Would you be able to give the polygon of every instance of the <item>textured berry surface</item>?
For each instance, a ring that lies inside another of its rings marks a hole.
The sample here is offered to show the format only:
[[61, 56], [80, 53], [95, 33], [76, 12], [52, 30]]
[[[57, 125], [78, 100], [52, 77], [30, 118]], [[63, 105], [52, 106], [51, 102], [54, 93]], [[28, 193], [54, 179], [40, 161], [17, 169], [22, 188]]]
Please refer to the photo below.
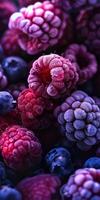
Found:
[[59, 178], [55, 176], [48, 174], [42, 174], [44, 175], [39, 175], [34, 177], [28, 178], [24, 180], [23, 180], [19, 183], [17, 187], [18, 189], [22, 194], [23, 199], [26, 200], [37, 200], [35, 199], [42, 200], [60, 200], [58, 196], [57, 197], [58, 190], [60, 186], [61, 183], [60, 182]]
[[9, 92], [4, 91], [0, 91], [0, 115], [3, 115], [11, 111], [12, 109], [13, 111], [15, 101], [14, 100], [12, 96]]
[[80, 169], [75, 172], [69, 179], [67, 183], [62, 187], [61, 192], [62, 200], [71, 200], [99, 200], [100, 198], [100, 169], [98, 170], [93, 168], [87, 169], [87, 168], [85, 169]]
[[51, 54], [49, 55], [41, 56], [34, 62], [33, 63], [28, 79], [29, 87], [33, 89], [33, 91], [34, 91], [41, 96], [41, 94], [44, 98], [48, 98], [49, 97], [53, 99], [57, 99], [67, 95], [75, 88], [78, 81], [78, 74], [75, 66], [69, 60], [62, 57], [56, 54]]
[[93, 157], [89, 158], [89, 159], [85, 161], [84, 166], [84, 168], [91, 168], [100, 169], [100, 158], [98, 157]]
[[64, 53], [63, 56], [67, 59], [68, 59], [73, 63], [74, 63], [78, 71], [79, 75], [79, 83], [81, 83], [81, 84], [94, 76], [94, 75], [97, 71], [97, 64], [98, 66], [96, 59], [94, 55], [90, 53], [89, 52], [86, 47], [85, 45], [71, 44]]
[[25, 80], [25, 79], [27, 76], [28, 71], [27, 64], [22, 58], [14, 56], [12, 56], [5, 58], [2, 62], [2, 68], [3, 68], [6, 75], [10, 83], [15, 83], [19, 81]]
[[12, 93], [13, 98], [16, 99], [17, 99], [20, 93], [27, 88], [26, 84], [24, 83], [20, 83], [20, 82], [16, 84], [13, 84], [9, 85], [6, 89], [11, 95]]
[[41, 146], [37, 138], [34, 134], [34, 133], [25, 128], [23, 128], [19, 126], [12, 126], [5, 130], [5, 132], [3, 132], [0, 142], [0, 149], [4, 160], [7, 165], [8, 166], [13, 169], [19, 171], [23, 171], [35, 166], [40, 162], [41, 158], [41, 153], [42, 151]]
[[61, 131], [65, 134], [66, 138], [70, 141], [77, 144], [78, 148], [82, 149], [83, 150], [87, 150], [91, 148], [91, 147], [99, 142], [100, 138], [100, 110], [98, 106], [96, 104], [94, 100], [85, 93], [81, 91], [75, 91], [71, 96], [66, 99], [64, 103], [56, 108], [54, 113], [61, 127]]
[[4, 185], [1, 189], [0, 187], [0, 199], [3, 200], [22, 200], [21, 193], [20, 195], [19, 191], [16, 190], [16, 189], [5, 186]]
[[76, 34], [79, 42], [84, 42], [85, 46], [86, 44], [87, 46], [90, 50], [90, 51], [95, 52], [93, 53], [99, 56], [100, 56], [100, 36], [99, 32], [100, 22], [100, 12], [99, 14], [100, 6], [100, 2], [99, 4], [95, 4], [95, 6], [91, 7], [91, 6], [86, 9], [81, 10], [77, 18], [76, 23], [76, 30], [77, 28]]
[[12, 15], [9, 22], [9, 28], [11, 29], [15, 29], [19, 30], [19, 39], [18, 39], [20, 47], [24, 50], [29, 54], [36, 54], [42, 51], [47, 49], [49, 47], [53, 46], [58, 43], [58, 42], [62, 37], [64, 33], [65, 27], [67, 28], [68, 20], [69, 20], [67, 14], [63, 12], [60, 8], [55, 6], [56, 5], [48, 1], [44, 1], [43, 3], [39, 2], [36, 3], [25, 8], [25, 7], [20, 10], [20, 12], [17, 12]]
[[72, 171], [73, 168], [72, 167], [71, 156], [68, 150], [64, 149], [66, 148], [58, 147], [60, 148], [55, 148], [53, 149], [47, 154], [45, 160], [46, 158], [46, 162], [50, 169], [50, 172], [62, 177], [65, 176], [69, 175]]

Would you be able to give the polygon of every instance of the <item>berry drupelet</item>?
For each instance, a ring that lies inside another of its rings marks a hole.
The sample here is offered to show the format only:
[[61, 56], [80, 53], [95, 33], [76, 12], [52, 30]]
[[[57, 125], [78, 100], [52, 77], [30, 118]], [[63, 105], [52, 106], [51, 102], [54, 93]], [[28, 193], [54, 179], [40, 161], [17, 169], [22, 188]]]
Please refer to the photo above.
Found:
[[100, 24], [100, 3], [96, 4], [96, 5], [92, 7], [92, 6], [85, 8], [87, 9], [80, 10], [80, 11], [77, 17], [76, 22], [76, 36], [78, 40], [78, 41], [83, 43], [84, 41], [84, 43], [88, 48], [91, 51], [95, 54], [99, 56], [98, 57], [100, 56], [100, 30], [99, 32]]
[[0, 189], [0, 200], [22, 200], [22, 197], [20, 192], [13, 188], [6, 186], [2, 186]]
[[[18, 41], [21, 48], [29, 54], [31, 54], [33, 55], [43, 51], [57, 44], [58, 44], [59, 41], [63, 36], [65, 29], [69, 28], [67, 27], [69, 22], [69, 16], [64, 12], [63, 12], [61, 8], [57, 6], [53, 3], [49, 1], [45, 1], [41, 2], [37, 2], [34, 4], [27, 7], [22, 8], [19, 12], [15, 12], [10, 18], [9, 23], [9, 28], [12, 29], [17, 29], [17, 34], [18, 32], [19, 37]], [[67, 33], [66, 36], [67, 38]]]
[[65, 97], [76, 87], [78, 80], [78, 75], [77, 70], [74, 64], [72, 63], [67, 59], [63, 58], [63, 57], [56, 54], [49, 54], [51, 55], [47, 55], [39, 57], [35, 62], [34, 60], [28, 79], [29, 87], [33, 89], [33, 91], [41, 96], [42, 96], [45, 98], [58, 99], [63, 97], [64, 95]]
[[29, 131], [28, 129], [20, 127], [21, 126], [16, 125], [14, 126], [12, 126], [6, 129], [2, 134], [0, 142], [0, 150], [4, 160], [7, 166], [16, 171], [23, 172], [35, 167], [36, 167], [36, 165], [40, 163], [41, 159], [41, 154], [42, 152], [41, 145], [38, 140], [37, 138], [32, 131]]
[[63, 187], [62, 185], [61, 192], [61, 199], [64, 200], [100, 200], [100, 170], [92, 168], [89, 169], [87, 168], [83, 169], [81, 169], [77, 170], [73, 175], [72, 174], [68, 181]]
[[73, 169], [72, 167], [71, 156], [68, 150], [62, 147], [57, 147], [59, 148], [55, 148], [51, 150], [47, 153], [46, 158], [45, 157], [46, 162], [50, 169], [50, 172], [62, 177], [67, 176], [70, 174], [71, 174], [71, 173]]
[[67, 59], [68, 59], [73, 63], [74, 63], [78, 71], [79, 75], [79, 83], [81, 84], [85, 82], [89, 79], [92, 78], [97, 71], [97, 64], [96, 57], [88, 51], [85, 45], [81, 44], [71, 44], [64, 53], [63, 56]]
[[59, 178], [53, 175], [49, 174], [41, 174], [43, 175], [38, 175], [33, 177], [27, 178], [23, 180], [18, 184], [17, 188], [22, 194], [23, 199], [26, 200], [37, 200], [35, 199], [40, 200], [60, 200], [59, 196], [58, 191], [59, 188], [61, 183], [60, 182]]
[[98, 157], [92, 157], [87, 160], [85, 162], [83, 167], [86, 168], [91, 168], [100, 169], [100, 158]]
[[14, 56], [9, 56], [11, 57], [8, 57], [4, 59], [3, 59], [2, 63], [2, 67], [10, 83], [16, 83], [20, 81], [25, 80], [27, 78], [28, 68], [27, 64], [22, 58]]
[[12, 96], [9, 92], [4, 91], [0, 91], [0, 115], [4, 115], [4, 114], [8, 113], [13, 110], [16, 102], [14, 100]]
[[60, 124], [61, 130], [69, 141], [76, 144], [81, 150], [86, 150], [90, 149], [93, 145], [95, 145], [100, 142], [100, 110], [98, 106], [96, 104], [94, 100], [85, 93], [81, 91], [74, 91], [71, 96], [66, 99], [62, 104], [55, 109], [54, 114], [57, 119], [59, 124]]

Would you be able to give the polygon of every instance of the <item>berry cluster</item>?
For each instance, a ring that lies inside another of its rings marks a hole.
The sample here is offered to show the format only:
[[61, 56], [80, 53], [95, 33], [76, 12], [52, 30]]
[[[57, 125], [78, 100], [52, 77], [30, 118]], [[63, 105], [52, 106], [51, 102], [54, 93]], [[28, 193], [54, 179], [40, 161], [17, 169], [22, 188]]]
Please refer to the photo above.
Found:
[[100, 200], [100, 86], [100, 0], [7, 0], [0, 0], [0, 200]]

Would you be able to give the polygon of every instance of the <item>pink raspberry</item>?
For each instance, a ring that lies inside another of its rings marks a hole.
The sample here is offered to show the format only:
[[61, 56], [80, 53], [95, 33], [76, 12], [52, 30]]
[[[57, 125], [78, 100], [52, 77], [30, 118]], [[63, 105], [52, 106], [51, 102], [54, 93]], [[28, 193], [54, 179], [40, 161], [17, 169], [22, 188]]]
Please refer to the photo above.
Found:
[[21, 126], [16, 125], [10, 127], [3, 132], [2, 135], [0, 142], [0, 147], [1, 153], [5, 162], [10, 168], [20, 172], [23, 172], [30, 169], [31, 167], [35, 167], [40, 162], [41, 158], [41, 152], [42, 154], [41, 146], [37, 138], [32, 131], [29, 131], [28, 129], [20, 127]]
[[46, 103], [42, 97], [38, 96], [34, 93], [32, 89], [26, 89], [24, 90], [20, 93], [20, 94], [18, 98], [18, 108], [21, 115], [22, 121], [25, 126], [29, 128], [36, 129], [48, 126], [49, 114], [48, 112], [46, 115], [45, 111], [47, 105], [47, 107], [47, 108], [51, 106], [49, 105], [48, 107], [47, 104]]
[[81, 44], [82, 45], [78, 44], [71, 44], [66, 50], [63, 55], [66, 59], [68, 59], [73, 63], [74, 63], [78, 71], [79, 75], [79, 83], [81, 83], [81, 84], [88, 80], [88, 79], [92, 78], [97, 71], [97, 62], [95, 56], [88, 51], [85, 45]]
[[9, 55], [13, 56], [11, 55], [18, 55], [19, 53], [19, 56], [22, 52], [21, 48], [19, 46], [18, 41], [18, 37], [17, 30], [7, 30], [3, 35], [2, 39], [1, 37], [1, 42], [5, 55], [9, 56]]
[[84, 169], [80, 169], [76, 171], [73, 175], [71, 175], [67, 183], [63, 186], [62, 186], [61, 190], [61, 194], [62, 200], [99, 200], [100, 198], [100, 170], [98, 169], [90, 168], [86, 168]]
[[58, 189], [59, 189], [61, 183], [60, 182], [59, 178], [53, 175], [49, 174], [41, 174], [43, 175], [38, 175], [33, 177], [27, 178], [23, 180], [18, 184], [17, 188], [22, 194], [23, 199], [26, 200], [60, 200], [58, 193]]
[[[19, 37], [18, 41], [21, 48], [29, 54], [33, 54], [33, 55], [45, 50], [50, 47], [56, 45], [63, 36], [66, 27], [67, 30], [69, 22], [69, 17], [66, 13], [62, 11], [62, 9], [51, 2], [47, 1], [43, 1], [45, 2], [38, 2], [25, 8], [23, 8], [18, 12], [16, 12], [10, 17], [9, 26], [10, 29], [15, 29], [19, 35]], [[67, 39], [67, 34], [66, 37]]]
[[88, 49], [99, 57], [100, 55], [100, 29], [99, 31], [100, 25], [100, 3], [96, 4], [96, 5], [92, 7], [92, 6], [85, 8], [87, 9], [80, 10], [80, 11], [77, 17], [76, 22], [76, 36], [79, 42], [81, 42], [85, 44], [88, 48]]
[[34, 92], [47, 99], [49, 98], [54, 99], [58, 99], [64, 97], [62, 96], [66, 96], [75, 88], [78, 81], [78, 74], [76, 68], [73, 63], [72, 63], [67, 59], [55, 54], [49, 54], [51, 55], [47, 55], [39, 57], [34, 63], [33, 61], [33, 65], [30, 71], [30, 73], [28, 79], [29, 87], [33, 89]]

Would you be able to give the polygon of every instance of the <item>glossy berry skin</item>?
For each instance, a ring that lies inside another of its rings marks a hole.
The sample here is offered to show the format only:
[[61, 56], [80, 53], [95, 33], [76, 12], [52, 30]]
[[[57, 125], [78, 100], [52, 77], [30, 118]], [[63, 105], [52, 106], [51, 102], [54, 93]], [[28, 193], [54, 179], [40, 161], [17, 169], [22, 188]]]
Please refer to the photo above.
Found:
[[15, 103], [13, 98], [11, 94], [8, 92], [4, 91], [0, 91], [0, 115], [3, 115], [11, 111], [11, 109], [12, 111], [14, 107], [14, 103]]
[[100, 169], [96, 170], [98, 169], [90, 168], [91, 169], [86, 168], [84, 169], [80, 169], [76, 171], [75, 172], [73, 175], [71, 175], [67, 183], [63, 186], [62, 185], [61, 192], [61, 199], [64, 200], [99, 200], [100, 198]]
[[43, 175], [38, 175], [33, 177], [27, 178], [23, 180], [18, 184], [17, 188], [22, 194], [23, 199], [26, 200], [34, 200], [38, 199], [39, 200], [60, 200], [58, 194], [58, 190], [60, 186], [61, 183], [60, 182], [59, 178], [53, 175], [49, 174], [41, 174]]
[[16, 83], [20, 81], [25, 80], [27, 76], [28, 70], [27, 64], [22, 58], [14, 56], [10, 56], [10, 57], [5, 58], [2, 63], [2, 67], [10, 83]]
[[1, 65], [0, 66], [0, 90], [4, 89], [8, 84], [8, 81], [6, 76], [5, 75]]
[[0, 199], [3, 200], [9, 200], [7, 199], [12, 200], [12, 199], [15, 200], [22, 200], [22, 197], [20, 192], [13, 188], [11, 188], [7, 186], [4, 186], [0, 188]]
[[78, 42], [84, 43], [88, 48], [88, 49], [99, 57], [100, 55], [100, 39], [99, 35], [100, 36], [99, 32], [100, 22], [100, 16], [99, 12], [100, 8], [100, 3], [96, 4], [94, 5], [96, 6], [92, 6], [85, 8], [87, 9], [80, 10], [80, 11], [77, 17], [76, 22], [76, 35]]
[[27, 129], [16, 125], [10, 127], [3, 132], [0, 142], [0, 147], [1, 153], [5, 162], [7, 165], [7, 166], [16, 171], [23, 172], [30, 169], [30, 168], [34, 167], [40, 162], [41, 158], [42, 148], [41, 150], [41, 145], [38, 140], [37, 138], [32, 131], [30, 131]]
[[57, 175], [62, 177], [67, 176], [71, 173], [73, 168], [72, 167], [71, 156], [68, 150], [64, 148], [60, 147], [56, 148], [55, 148], [49, 151], [47, 154], [45, 160], [46, 158], [46, 162], [50, 169], [50, 172]]
[[79, 75], [79, 81], [77, 81], [81, 84], [82, 84], [94, 76], [97, 71], [97, 67], [98, 65], [96, 59], [96, 57], [88, 51], [85, 45], [81, 44], [71, 44], [66, 50], [63, 55], [66, 59], [68, 59], [73, 63], [74, 63], [78, 71]]
[[28, 79], [29, 87], [33, 89], [33, 91], [41, 96], [42, 96], [47, 99], [49, 98], [54, 99], [58, 99], [63, 97], [64, 95], [65, 97], [76, 87], [78, 80], [78, 75], [76, 67], [67, 59], [63, 58], [63, 57], [56, 54], [49, 54], [51, 55], [47, 55], [39, 57], [35, 62], [34, 60]]
[[41, 3], [42, 2], [37, 2], [34, 4], [27, 7], [22, 8], [19, 12], [15, 12], [10, 18], [9, 23], [9, 27], [10, 29], [14, 29], [18, 31], [19, 37], [18, 41], [21, 48], [29, 54], [31, 54], [33, 55], [43, 51], [57, 44], [59, 41], [63, 36], [66, 27], [68, 30], [69, 16], [65, 13], [57, 6], [51, 2], [49, 1], [44, 1]]
[[89, 158], [89, 159], [85, 161], [84, 166], [84, 168], [91, 168], [100, 169], [100, 158], [98, 157], [93, 157]]
[[82, 151], [88, 150], [94, 145], [95, 145], [100, 142], [100, 110], [98, 106], [96, 104], [94, 100], [85, 93], [81, 91], [75, 91], [75, 92], [71, 94], [71, 96], [66, 99], [62, 104], [55, 109], [54, 114], [61, 128], [61, 132], [65, 135], [67, 140], [71, 141], [72, 143], [77, 145], [79, 149], [84, 150]]

